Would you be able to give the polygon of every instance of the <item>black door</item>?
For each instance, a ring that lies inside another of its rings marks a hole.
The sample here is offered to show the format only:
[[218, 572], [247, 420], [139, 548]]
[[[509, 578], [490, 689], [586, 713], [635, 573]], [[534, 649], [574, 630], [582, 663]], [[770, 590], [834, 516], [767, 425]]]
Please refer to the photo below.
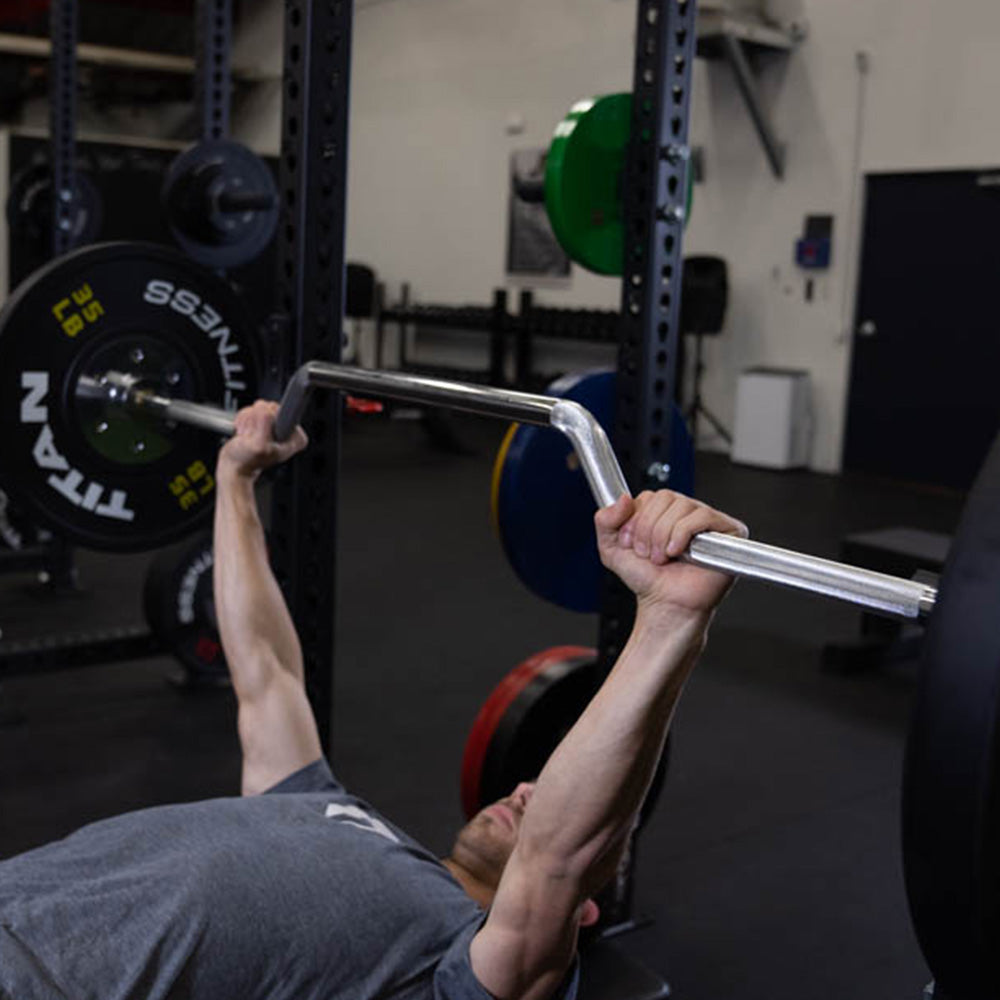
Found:
[[970, 485], [1000, 425], [1000, 170], [873, 175], [866, 178], [866, 205], [843, 464], [845, 470], [965, 489]]

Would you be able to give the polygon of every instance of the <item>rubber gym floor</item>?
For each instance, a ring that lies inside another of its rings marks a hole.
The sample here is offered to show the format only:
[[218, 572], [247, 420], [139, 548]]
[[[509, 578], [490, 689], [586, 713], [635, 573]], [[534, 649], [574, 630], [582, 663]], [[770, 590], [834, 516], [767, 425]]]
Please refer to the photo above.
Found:
[[[654, 922], [620, 941], [625, 949], [665, 976], [684, 1000], [919, 997], [928, 975], [910, 926], [902, 879], [898, 827], [901, 761], [916, 672], [910, 663], [851, 678], [823, 673], [819, 661], [823, 643], [856, 635], [858, 611], [824, 600], [743, 581], [723, 606], [676, 718], [671, 769], [656, 813], [639, 841], [637, 904]], [[498, 422], [454, 418], [468, 455], [435, 451], [416, 424], [362, 419], [345, 428], [341, 477], [338, 624], [333, 760], [346, 784], [440, 854], [460, 823], [459, 764], [467, 731], [481, 702], [509, 669], [538, 649], [565, 643], [593, 644], [597, 619], [543, 604], [517, 582], [492, 533], [488, 511], [490, 470], [503, 428]], [[24, 714], [21, 724], [0, 728], [0, 858], [46, 842], [100, 817], [149, 805], [238, 793], [239, 768], [232, 697], [227, 691], [184, 696], [164, 681], [172, 662], [158, 659], [9, 680], [2, 687], [4, 709]], [[745, 519], [758, 539], [835, 558], [845, 532], [900, 525], [950, 532], [958, 519], [960, 496], [881, 481], [739, 468], [720, 455], [700, 454], [697, 475], [699, 497]], [[82, 594], [42, 599], [27, 576], [0, 577], [0, 626], [6, 639], [141, 622], [139, 594], [148, 556], [79, 552]]]

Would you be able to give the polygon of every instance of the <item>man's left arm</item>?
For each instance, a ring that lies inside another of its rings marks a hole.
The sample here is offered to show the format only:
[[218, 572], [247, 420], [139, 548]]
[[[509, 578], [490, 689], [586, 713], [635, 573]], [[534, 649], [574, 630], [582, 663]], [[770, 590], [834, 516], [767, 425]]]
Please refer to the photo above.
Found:
[[544, 1000], [560, 985], [575, 953], [579, 926], [590, 899], [615, 874], [660, 757], [671, 718], [684, 685], [704, 645], [711, 617], [732, 581], [718, 573], [673, 561], [699, 531], [715, 530], [746, 534], [744, 525], [685, 497], [663, 491], [620, 501], [598, 513], [596, 520], [601, 558], [638, 597], [636, 622], [628, 642], [597, 694], [542, 769], [521, 825], [517, 843], [505, 869], [486, 923], [471, 944], [470, 955], [474, 973], [484, 987], [499, 1000]]

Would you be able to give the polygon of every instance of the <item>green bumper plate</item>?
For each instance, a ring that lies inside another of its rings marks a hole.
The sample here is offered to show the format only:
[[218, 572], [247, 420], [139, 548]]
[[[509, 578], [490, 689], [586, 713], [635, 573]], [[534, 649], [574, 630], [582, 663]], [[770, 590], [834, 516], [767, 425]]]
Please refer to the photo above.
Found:
[[630, 92], [579, 101], [556, 128], [546, 161], [545, 196], [547, 210], [555, 235], [569, 257], [590, 270], [607, 275], [622, 275], [624, 262], [622, 181], [630, 129], [632, 98]]

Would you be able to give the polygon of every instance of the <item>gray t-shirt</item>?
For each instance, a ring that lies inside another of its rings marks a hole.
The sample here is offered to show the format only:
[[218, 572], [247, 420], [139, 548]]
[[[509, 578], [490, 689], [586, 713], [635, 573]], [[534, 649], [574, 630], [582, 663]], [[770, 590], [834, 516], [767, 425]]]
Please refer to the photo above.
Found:
[[[491, 1000], [470, 969], [469, 946], [485, 915], [434, 856], [337, 783], [323, 760], [298, 771], [263, 796], [221, 799], [142, 810], [86, 826], [67, 838], [0, 863], [0, 997], [7, 1000], [156, 1000], [167, 998], [234, 1000]], [[573, 1000], [577, 981], [574, 967], [560, 993]]]

